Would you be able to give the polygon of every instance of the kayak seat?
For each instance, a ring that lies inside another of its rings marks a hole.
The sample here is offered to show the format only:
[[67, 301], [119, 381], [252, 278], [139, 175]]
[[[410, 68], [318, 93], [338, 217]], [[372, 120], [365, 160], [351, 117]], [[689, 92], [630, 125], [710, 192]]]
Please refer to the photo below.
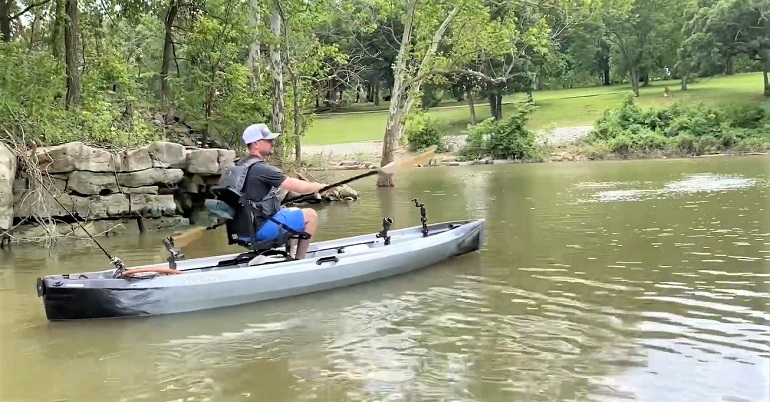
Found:
[[247, 241], [240, 239], [229, 221], [226, 225], [228, 240], [228, 245], [238, 245], [249, 250], [237, 256], [234, 260], [228, 261], [228, 263], [237, 263], [243, 260], [250, 260], [261, 255], [281, 255], [287, 260], [293, 259], [290, 254], [291, 248], [290, 241], [293, 239], [308, 239], [312, 236], [303, 230], [298, 232], [293, 230], [280, 236], [275, 239], [255, 242]]

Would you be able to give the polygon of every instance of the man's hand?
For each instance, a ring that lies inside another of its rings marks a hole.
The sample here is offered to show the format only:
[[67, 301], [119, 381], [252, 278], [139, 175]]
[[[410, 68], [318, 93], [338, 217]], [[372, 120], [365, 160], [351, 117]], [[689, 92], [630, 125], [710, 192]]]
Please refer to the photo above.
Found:
[[322, 183], [313, 183], [317, 186], [316, 187], [313, 191], [315, 193], [322, 191], [320, 190], [327, 186], [326, 184]]

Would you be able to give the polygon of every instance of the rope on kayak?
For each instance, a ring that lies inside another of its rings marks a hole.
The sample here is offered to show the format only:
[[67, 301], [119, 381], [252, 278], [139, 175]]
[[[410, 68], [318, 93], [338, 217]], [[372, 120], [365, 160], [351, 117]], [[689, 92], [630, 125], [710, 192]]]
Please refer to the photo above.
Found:
[[139, 279], [143, 279], [143, 277], [135, 277], [132, 275], [143, 273], [151, 273], [167, 275], [175, 275], [183, 273], [178, 270], [159, 266], [154, 267], [136, 268], [134, 269], [124, 270], [117, 274], [116, 273], [116, 278], [125, 278], [130, 277]]

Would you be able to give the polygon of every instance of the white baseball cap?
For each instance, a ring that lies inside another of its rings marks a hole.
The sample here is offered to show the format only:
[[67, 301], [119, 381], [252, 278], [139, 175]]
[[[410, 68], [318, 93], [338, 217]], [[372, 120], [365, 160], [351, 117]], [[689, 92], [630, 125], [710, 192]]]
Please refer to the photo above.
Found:
[[277, 138], [281, 133], [274, 133], [269, 129], [267, 125], [263, 123], [258, 124], [253, 124], [249, 126], [244, 130], [243, 135], [243, 140], [245, 144], [249, 144], [261, 140], [269, 140]]

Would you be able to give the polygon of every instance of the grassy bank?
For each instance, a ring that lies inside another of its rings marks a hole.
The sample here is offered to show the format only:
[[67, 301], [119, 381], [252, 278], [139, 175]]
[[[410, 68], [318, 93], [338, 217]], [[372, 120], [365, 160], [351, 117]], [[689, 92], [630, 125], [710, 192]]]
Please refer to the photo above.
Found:
[[[727, 106], [716, 106], [703, 103], [691, 104], [681, 100], [665, 106], [643, 108], [632, 95], [628, 94], [617, 107], [607, 110], [596, 120], [592, 131], [575, 144], [554, 147], [537, 143], [535, 133], [525, 124], [532, 111], [528, 104], [519, 104], [514, 114], [500, 121], [488, 120], [471, 128], [467, 138], [467, 145], [460, 152], [461, 159], [472, 160], [485, 158], [498, 159], [512, 159], [532, 162], [562, 160], [590, 160], [697, 156], [724, 153], [756, 153], [770, 150], [770, 115], [764, 105], [756, 103], [738, 103]], [[418, 142], [423, 147], [440, 141], [433, 124], [439, 123], [430, 122], [423, 130], [415, 133], [413, 142]]]
[[[735, 103], [759, 103], [766, 109], [770, 108], [770, 101], [764, 99], [761, 92], [762, 73], [747, 73], [731, 76], [702, 79], [698, 82], [690, 85], [688, 91], [680, 91], [679, 81], [659, 81], [641, 89], [635, 104], [644, 109], [666, 107], [677, 101], [686, 104], [703, 103], [710, 106], [723, 106]], [[537, 108], [530, 115], [527, 125], [528, 129], [538, 129], [550, 126], [558, 127], [592, 125], [601, 117], [604, 111], [619, 106], [631, 89], [628, 85], [561, 90], [537, 91], [532, 94]], [[303, 140], [304, 145], [325, 145], [352, 142], [382, 140], [387, 116], [387, 103], [380, 106], [383, 110], [358, 113], [317, 115]], [[468, 105], [445, 101], [441, 106], [427, 111], [427, 116], [442, 122], [446, 131], [442, 134], [449, 135], [464, 134], [470, 119]], [[524, 94], [504, 98], [503, 117], [516, 112], [515, 102], [523, 100]], [[476, 104], [476, 114], [479, 121], [490, 117], [488, 104]], [[672, 97], [663, 97], [663, 91], [667, 86]]]

